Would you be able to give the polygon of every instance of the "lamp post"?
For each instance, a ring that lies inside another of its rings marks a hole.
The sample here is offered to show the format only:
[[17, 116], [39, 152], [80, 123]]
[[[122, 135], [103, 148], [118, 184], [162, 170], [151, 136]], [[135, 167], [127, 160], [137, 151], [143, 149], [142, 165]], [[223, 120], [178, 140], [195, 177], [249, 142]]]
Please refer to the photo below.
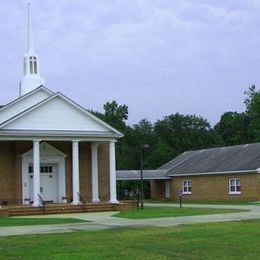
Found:
[[141, 192], [140, 196], [141, 210], [143, 210], [144, 206], [143, 208], [143, 203], [144, 195], [143, 197], [144, 192], [143, 177], [143, 150], [149, 147], [149, 145], [147, 144], [142, 144], [140, 147], [140, 174], [141, 186], [140, 188]]

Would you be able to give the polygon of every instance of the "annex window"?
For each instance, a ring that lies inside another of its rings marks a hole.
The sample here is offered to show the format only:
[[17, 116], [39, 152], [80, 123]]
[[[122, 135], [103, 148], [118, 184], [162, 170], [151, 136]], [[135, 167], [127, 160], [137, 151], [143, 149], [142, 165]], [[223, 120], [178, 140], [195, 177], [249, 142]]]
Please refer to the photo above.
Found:
[[230, 179], [229, 182], [229, 194], [240, 194], [241, 192], [241, 183], [239, 179]]
[[192, 192], [192, 188], [191, 181], [189, 180], [184, 180], [182, 183], [182, 188], [183, 194], [191, 194]]

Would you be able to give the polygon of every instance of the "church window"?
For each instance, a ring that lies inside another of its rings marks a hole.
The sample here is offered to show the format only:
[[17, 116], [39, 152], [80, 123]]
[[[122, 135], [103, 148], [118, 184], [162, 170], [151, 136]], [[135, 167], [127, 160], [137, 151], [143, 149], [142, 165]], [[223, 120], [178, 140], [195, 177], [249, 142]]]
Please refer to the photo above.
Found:
[[30, 74], [37, 74], [37, 60], [35, 56], [30, 56], [29, 58], [30, 70]]

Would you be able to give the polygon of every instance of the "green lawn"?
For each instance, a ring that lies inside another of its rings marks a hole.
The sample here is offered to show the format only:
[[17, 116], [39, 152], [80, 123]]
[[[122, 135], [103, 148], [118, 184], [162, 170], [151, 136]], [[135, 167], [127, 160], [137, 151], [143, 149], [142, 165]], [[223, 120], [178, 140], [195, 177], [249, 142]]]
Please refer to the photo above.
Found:
[[230, 260], [237, 259], [259, 259], [260, 251], [260, 220], [254, 221], [230, 222], [209, 224], [189, 225], [175, 227], [161, 228], [120, 229], [101, 231], [72, 233], [66, 234], [24, 236], [6, 237], [0, 237], [0, 259], [106, 259], [201, 259], [226, 259]]
[[[15, 226], [19, 226], [38, 225], [43, 225], [58, 224], [77, 223], [85, 222], [86, 221], [77, 219], [69, 218], [18, 218], [0, 217], [0, 227]], [[0, 258], [1, 260], [1, 255]]]
[[[183, 199], [182, 203], [185, 207], [185, 204], [192, 204], [213, 205], [245, 205], [252, 206], [250, 205], [260, 206], [260, 201], [255, 202], [251, 202], [235, 201], [228, 201], [208, 202], [202, 201], [204, 202], [194, 202], [186, 201]], [[162, 200], [147, 200], [144, 202], [151, 203], [158, 203], [175, 204], [179, 204], [179, 202], [177, 201]]]
[[244, 211], [245, 210], [224, 209], [201, 208], [186, 208], [164, 207], [148, 207], [148, 206], [143, 209], [145, 210], [137, 209], [130, 211], [123, 211], [112, 216], [117, 217], [123, 218], [138, 219], [158, 218], [171, 217], [190, 216], [201, 215], [215, 214], [226, 213], [231, 213]]

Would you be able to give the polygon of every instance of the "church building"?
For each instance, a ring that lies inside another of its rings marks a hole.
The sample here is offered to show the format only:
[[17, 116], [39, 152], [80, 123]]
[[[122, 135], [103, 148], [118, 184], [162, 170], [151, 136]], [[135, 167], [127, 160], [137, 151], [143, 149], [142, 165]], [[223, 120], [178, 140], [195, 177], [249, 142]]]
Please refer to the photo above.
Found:
[[41, 206], [42, 202], [57, 203], [70, 203], [74, 205], [79, 205], [83, 199], [89, 202], [101, 202], [118, 203], [116, 193], [115, 142], [124, 135], [96, 117], [81, 106], [59, 92], [55, 93], [46, 87], [43, 79], [40, 75], [39, 61], [33, 45], [30, 5], [28, 3], [28, 41], [27, 52], [24, 58], [24, 75], [20, 83], [19, 97], [0, 108], [0, 205], [19, 205], [30, 204], [36, 207]]

